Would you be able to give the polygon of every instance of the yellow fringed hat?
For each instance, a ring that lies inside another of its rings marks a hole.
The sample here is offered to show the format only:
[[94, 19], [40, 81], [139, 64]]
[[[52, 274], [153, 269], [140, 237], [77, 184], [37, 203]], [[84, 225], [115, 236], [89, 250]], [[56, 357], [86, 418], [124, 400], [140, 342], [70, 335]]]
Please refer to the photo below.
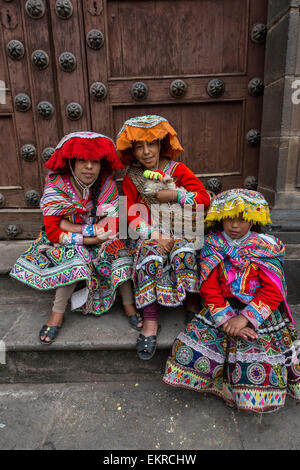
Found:
[[123, 164], [127, 165], [134, 160], [132, 153], [132, 143], [135, 141], [146, 141], [151, 142], [157, 139], [164, 140], [164, 144], [162, 148], [161, 155], [174, 159], [183, 151], [183, 149], [177, 137], [177, 133], [165, 118], [155, 115], [133, 117], [125, 122], [116, 139], [116, 146], [118, 155]]
[[265, 225], [272, 222], [271, 221], [268, 204], [262, 194], [256, 191], [244, 189], [232, 189], [223, 192], [216, 196], [208, 211], [205, 221], [210, 228], [215, 222], [228, 218], [234, 218], [242, 215], [245, 220], [251, 223]]

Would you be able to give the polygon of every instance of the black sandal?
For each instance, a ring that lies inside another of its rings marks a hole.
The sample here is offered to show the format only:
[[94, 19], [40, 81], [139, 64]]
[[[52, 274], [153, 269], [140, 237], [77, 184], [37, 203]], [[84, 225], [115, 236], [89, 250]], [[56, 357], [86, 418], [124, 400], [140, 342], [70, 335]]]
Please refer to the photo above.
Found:
[[129, 316], [125, 314], [128, 319], [129, 323], [131, 327], [132, 328], [138, 331], [140, 331], [143, 327], [143, 325], [139, 327], [138, 325], [143, 319], [139, 313], [137, 314], [131, 315]]
[[159, 325], [157, 330], [157, 334], [146, 337], [142, 334], [140, 334], [138, 338], [136, 343], [137, 353], [138, 357], [143, 360], [150, 360], [154, 355], [156, 350], [157, 344], [157, 337], [160, 330], [160, 325]]
[[[43, 325], [41, 331], [40, 329], [39, 337], [41, 344], [45, 344], [48, 345], [53, 343], [58, 334], [60, 329], [61, 329], [61, 326], [53, 326]], [[43, 341], [41, 338], [41, 336], [46, 336], [46, 337]], [[50, 341], [46, 341], [46, 338], [48, 338], [50, 339]]]

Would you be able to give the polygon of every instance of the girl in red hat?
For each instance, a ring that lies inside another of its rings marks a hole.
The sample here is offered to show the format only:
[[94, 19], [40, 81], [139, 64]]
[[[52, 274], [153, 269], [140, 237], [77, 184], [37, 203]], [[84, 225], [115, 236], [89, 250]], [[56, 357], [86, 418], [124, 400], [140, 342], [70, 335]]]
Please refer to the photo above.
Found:
[[113, 141], [107, 137], [93, 132], [75, 132], [66, 136], [60, 141], [51, 157], [45, 165], [50, 171], [47, 177], [43, 195], [40, 202], [44, 218], [44, 226], [38, 238], [16, 262], [10, 274], [19, 281], [40, 290], [57, 289], [51, 315], [40, 331], [40, 341], [44, 344], [51, 344], [60, 330], [68, 300], [71, 298], [72, 310], [79, 310], [86, 314], [100, 315], [109, 310], [115, 301], [117, 289], [121, 291], [125, 311], [129, 317], [131, 326], [137, 329], [142, 326], [134, 305], [130, 282], [132, 266], [132, 260], [126, 248], [125, 243], [117, 238], [118, 224], [118, 191], [112, 174], [123, 166], [118, 159]]

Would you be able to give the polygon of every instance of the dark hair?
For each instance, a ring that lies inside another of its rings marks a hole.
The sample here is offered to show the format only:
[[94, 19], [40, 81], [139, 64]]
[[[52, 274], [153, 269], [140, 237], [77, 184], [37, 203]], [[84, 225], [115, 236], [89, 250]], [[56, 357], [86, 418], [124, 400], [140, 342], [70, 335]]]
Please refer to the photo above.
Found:
[[108, 175], [112, 174], [112, 172], [110, 164], [105, 157], [104, 159], [101, 159], [101, 169], [99, 174], [96, 180], [92, 186], [91, 189], [91, 193], [92, 197], [93, 207], [91, 211], [91, 216], [94, 217], [96, 216], [98, 198], [105, 180], [106, 179]]

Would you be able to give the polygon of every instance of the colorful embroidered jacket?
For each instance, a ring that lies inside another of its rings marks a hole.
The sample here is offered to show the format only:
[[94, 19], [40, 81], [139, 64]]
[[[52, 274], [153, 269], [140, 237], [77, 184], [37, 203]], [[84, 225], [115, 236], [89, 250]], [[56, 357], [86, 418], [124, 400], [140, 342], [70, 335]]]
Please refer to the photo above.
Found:
[[254, 328], [258, 328], [270, 314], [274, 310], [278, 307], [281, 302], [285, 301], [286, 291], [283, 271], [279, 261], [284, 253], [284, 248], [281, 242], [273, 237], [251, 233], [242, 247], [229, 246], [220, 233], [208, 236], [201, 252], [200, 266], [202, 279], [200, 292], [217, 325], [220, 326], [232, 317], [236, 316], [236, 312], [230, 305], [228, 298], [236, 298], [246, 305], [240, 313], [245, 316]]
[[[50, 173], [47, 178], [43, 196], [41, 199], [41, 207], [43, 211], [45, 231], [48, 238], [51, 242], [63, 245], [70, 244], [83, 244], [83, 238], [88, 237], [95, 236], [99, 229], [91, 219], [90, 214], [93, 204], [90, 196], [87, 200], [79, 198], [70, 181], [69, 176]], [[118, 231], [118, 193], [115, 181], [108, 177], [104, 182], [98, 199], [97, 210], [97, 214], [103, 214], [106, 216], [102, 223], [104, 232], [108, 229], [108, 222], [109, 218], [113, 218], [115, 222], [115, 230]], [[60, 224], [62, 217], [74, 224], [81, 224], [82, 228], [81, 233], [67, 232], [60, 229]]]
[[[184, 203], [194, 206], [197, 204], [203, 204], [205, 210], [210, 206], [210, 197], [200, 180], [195, 175], [186, 165], [180, 162], [176, 162], [170, 159], [163, 171], [172, 177], [177, 187], [182, 187], [186, 190]], [[146, 204], [142, 196], [137, 189], [130, 177], [126, 174], [124, 178], [122, 187], [124, 195], [127, 196], [127, 216], [128, 224], [135, 221], [136, 232], [143, 231], [148, 228], [150, 234], [152, 229], [151, 224], [150, 210], [148, 206], [145, 206], [147, 215], [144, 218], [144, 214], [132, 214], [130, 210], [131, 206], [135, 204]]]

